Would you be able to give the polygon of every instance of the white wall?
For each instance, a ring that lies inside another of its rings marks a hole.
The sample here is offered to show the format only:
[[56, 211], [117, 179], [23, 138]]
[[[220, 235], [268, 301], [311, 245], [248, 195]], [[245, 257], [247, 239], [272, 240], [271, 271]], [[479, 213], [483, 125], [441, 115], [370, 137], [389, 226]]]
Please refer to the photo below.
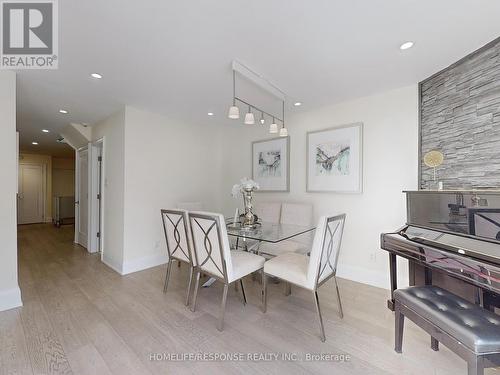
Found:
[[17, 161], [16, 134], [16, 77], [14, 72], [6, 71], [0, 71], [0, 181], [3, 181], [0, 185], [0, 236], [2, 243], [0, 247], [0, 311], [20, 306], [22, 305], [20, 290], [18, 285], [17, 262], [17, 239], [16, 216]]
[[166, 263], [167, 253], [160, 213], [161, 208], [176, 207], [177, 202], [190, 201], [201, 201], [207, 209], [218, 209], [219, 166], [218, 165], [217, 129], [184, 124], [166, 117], [127, 106], [123, 111], [92, 127], [92, 140], [96, 140], [105, 136], [103, 158], [105, 178], [104, 198], [103, 261], [122, 275]]
[[[338, 269], [339, 276], [385, 288], [389, 287], [387, 254], [379, 248], [381, 232], [394, 231], [404, 224], [406, 216], [405, 201], [402, 189], [417, 189], [418, 131], [418, 100], [417, 85], [407, 87], [303, 113], [301, 108], [291, 117], [288, 125], [291, 144], [290, 193], [258, 193], [256, 201], [301, 201], [314, 203], [316, 218], [324, 214], [345, 212], [347, 216], [343, 246]], [[356, 122], [364, 122], [364, 146], [363, 150], [364, 194], [306, 193], [306, 132]], [[271, 138], [266, 129], [255, 126], [244, 126], [236, 122], [234, 126], [223, 128], [223, 134], [227, 141], [220, 156], [221, 166], [221, 198], [243, 176], [251, 177], [251, 141]], [[221, 206], [225, 214], [232, 214], [239, 201], [228, 198], [223, 201]], [[401, 281], [407, 283], [406, 272], [400, 272]]]
[[219, 208], [218, 197], [219, 175], [217, 161], [218, 141], [215, 128], [201, 125], [188, 125], [168, 118], [127, 106], [125, 120], [125, 206], [124, 251], [123, 274], [128, 273], [167, 262], [166, 247], [159, 209], [176, 207], [177, 202], [190, 201], [201, 201], [209, 211]]
[[66, 126], [60, 131], [60, 135], [64, 138], [65, 142], [74, 149], [76, 150], [82, 147], [86, 146], [91, 139], [92, 135], [92, 129], [79, 124], [75, 124], [71, 123]]
[[125, 143], [125, 110], [122, 110], [103, 121], [92, 126], [92, 138], [94, 141], [105, 137], [105, 147], [103, 157], [103, 165], [105, 173], [103, 197], [104, 201], [103, 226], [103, 262], [118, 272], [122, 272], [124, 245], [124, 186], [125, 182], [124, 177]]
[[[314, 203], [316, 218], [323, 214], [347, 212], [347, 221], [342, 252], [339, 265], [339, 276], [381, 287], [388, 288], [388, 267], [387, 254], [380, 249], [380, 233], [397, 230], [405, 221], [405, 201], [401, 190], [417, 188], [418, 128], [418, 111], [417, 86], [416, 85], [306, 112], [299, 111], [291, 117], [288, 125], [291, 139], [291, 180], [290, 193], [259, 193], [256, 199], [264, 201], [301, 201]], [[166, 251], [159, 210], [165, 207], [175, 207], [177, 202], [200, 200], [205, 204], [205, 208], [231, 215], [241, 202], [230, 197], [231, 186], [243, 176], [251, 176], [251, 141], [270, 137], [265, 128], [256, 126], [245, 126], [236, 122], [232, 125], [219, 127], [184, 124], [166, 117], [127, 106], [123, 111], [93, 127], [93, 140], [105, 136], [104, 166], [106, 175], [104, 197], [104, 261], [120, 273], [125, 274], [161, 264], [166, 261]], [[306, 132], [355, 122], [364, 122], [364, 194], [306, 193]], [[406, 272], [400, 272], [402, 283], [408, 282]]]

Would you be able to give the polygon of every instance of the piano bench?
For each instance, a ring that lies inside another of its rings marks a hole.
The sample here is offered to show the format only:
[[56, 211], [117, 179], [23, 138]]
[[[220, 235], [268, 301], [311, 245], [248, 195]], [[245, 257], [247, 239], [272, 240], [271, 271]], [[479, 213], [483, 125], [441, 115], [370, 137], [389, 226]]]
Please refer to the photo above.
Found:
[[431, 348], [437, 351], [440, 342], [468, 362], [468, 375], [484, 375], [484, 368], [498, 366], [500, 362], [500, 317], [495, 314], [469, 302], [445, 290], [435, 286], [416, 286], [403, 289], [398, 289], [394, 292], [395, 306], [395, 352], [402, 353], [404, 318], [408, 318], [431, 335]]

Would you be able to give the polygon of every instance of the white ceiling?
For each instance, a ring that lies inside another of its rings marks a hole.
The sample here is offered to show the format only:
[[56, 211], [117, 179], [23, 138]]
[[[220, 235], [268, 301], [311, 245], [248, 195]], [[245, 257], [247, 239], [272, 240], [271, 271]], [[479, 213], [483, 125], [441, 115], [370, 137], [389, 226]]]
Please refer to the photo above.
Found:
[[[304, 103], [299, 109], [288, 105], [289, 111], [305, 111], [312, 108], [418, 82], [450, 64], [500, 35], [500, 0], [490, 0], [215, 0], [170, 1], [162, 0], [125, 1], [121, 0], [59, 0], [60, 37], [59, 69], [54, 71], [18, 71], [18, 125], [23, 149], [65, 154], [64, 148], [55, 142], [59, 130], [70, 122], [92, 123], [102, 119], [127, 104], [191, 122], [205, 123], [209, 126], [227, 122], [226, 112], [232, 96], [231, 61], [237, 59], [263, 75], [287, 93], [292, 100], [299, 100]], [[407, 39], [415, 42], [415, 47], [402, 53], [397, 47]], [[101, 73], [105, 78], [96, 81], [88, 76], [93, 72]], [[60, 107], [69, 110], [69, 115], [58, 114]], [[33, 139], [41, 144], [36, 147], [30, 145]], [[41, 134], [43, 128], [51, 130], [50, 134]], [[216, 116], [206, 117], [210, 110]]]

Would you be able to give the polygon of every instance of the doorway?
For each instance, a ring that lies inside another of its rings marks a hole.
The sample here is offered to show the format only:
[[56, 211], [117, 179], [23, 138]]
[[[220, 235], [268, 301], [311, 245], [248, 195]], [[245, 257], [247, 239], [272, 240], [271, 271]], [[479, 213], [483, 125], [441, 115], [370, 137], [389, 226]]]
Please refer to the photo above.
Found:
[[88, 247], [89, 210], [89, 201], [88, 197], [89, 185], [89, 155], [88, 146], [76, 150], [76, 171], [75, 194], [75, 242], [86, 248]]
[[102, 241], [103, 227], [102, 223], [103, 193], [103, 141], [102, 139], [90, 144], [89, 145], [89, 155], [90, 195], [89, 205], [90, 209], [90, 231], [88, 251], [93, 253], [96, 252], [102, 252]]
[[45, 220], [45, 180], [46, 178], [44, 165], [40, 164], [31, 164], [19, 163], [19, 183], [18, 187], [19, 191], [18, 196], [18, 224], [24, 224], [43, 223]]
[[100, 252], [102, 258], [104, 230], [103, 226], [103, 208], [104, 196], [103, 191], [104, 179], [104, 166], [103, 162], [104, 146], [104, 139], [100, 139], [81, 148], [76, 151], [76, 167], [75, 184], [76, 188], [75, 195], [75, 242], [86, 248], [89, 253], [96, 253]]

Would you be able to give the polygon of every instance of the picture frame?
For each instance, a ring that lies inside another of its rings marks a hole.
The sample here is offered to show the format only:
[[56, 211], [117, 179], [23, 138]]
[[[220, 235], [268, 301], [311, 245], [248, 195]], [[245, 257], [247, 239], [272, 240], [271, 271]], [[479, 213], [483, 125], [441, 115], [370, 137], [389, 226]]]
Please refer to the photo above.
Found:
[[260, 187], [259, 192], [288, 192], [290, 181], [290, 141], [289, 137], [278, 137], [269, 139], [252, 142], [252, 179], [258, 183]]
[[350, 124], [313, 131], [307, 133], [306, 146], [306, 192], [325, 192], [348, 193], [359, 194], [363, 192], [363, 123], [359, 122]]

